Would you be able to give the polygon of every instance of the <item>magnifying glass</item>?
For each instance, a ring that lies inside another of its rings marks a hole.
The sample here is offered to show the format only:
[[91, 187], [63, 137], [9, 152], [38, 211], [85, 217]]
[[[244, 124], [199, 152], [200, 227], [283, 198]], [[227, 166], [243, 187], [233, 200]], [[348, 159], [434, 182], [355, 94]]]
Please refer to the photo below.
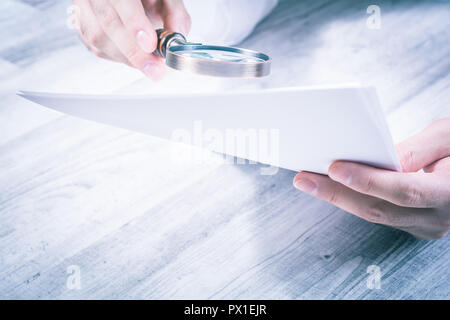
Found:
[[158, 43], [157, 48], [154, 54], [166, 59], [166, 65], [174, 69], [184, 71], [188, 71], [204, 75], [222, 77], [238, 77], [242, 78], [259, 77], [263, 77], [270, 74], [271, 61], [270, 57], [262, 53], [250, 50], [226, 46], [206, 45], [188, 42], [182, 34], [170, 31], [166, 29], [158, 29], [156, 31], [158, 38]]

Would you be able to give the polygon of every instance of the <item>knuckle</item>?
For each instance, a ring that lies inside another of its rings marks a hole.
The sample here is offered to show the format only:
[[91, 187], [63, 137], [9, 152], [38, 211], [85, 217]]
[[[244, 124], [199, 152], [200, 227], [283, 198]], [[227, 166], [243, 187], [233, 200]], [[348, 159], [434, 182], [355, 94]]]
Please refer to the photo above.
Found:
[[334, 189], [330, 194], [327, 201], [328, 202], [332, 204], [337, 204], [340, 198], [338, 190]]
[[119, 22], [119, 19], [116, 13], [112, 10], [103, 10], [100, 16], [100, 21], [101, 23], [104, 28], [109, 29], [113, 28], [117, 26]]
[[390, 215], [386, 213], [386, 211], [383, 206], [379, 203], [376, 203], [371, 206], [368, 209], [364, 217], [366, 220], [372, 223], [387, 225], [390, 224], [391, 220]]
[[413, 167], [414, 167], [414, 163], [416, 162], [416, 157], [417, 159], [416, 152], [413, 150], [409, 150], [401, 155], [400, 157], [400, 161], [402, 168], [407, 169]]
[[86, 34], [86, 36], [87, 42], [91, 45], [95, 47], [100, 47], [102, 42], [103, 42], [103, 34], [100, 32], [94, 32]]
[[374, 177], [371, 175], [370, 174], [364, 182], [362, 188], [364, 193], [369, 193], [373, 192], [374, 186]]
[[400, 191], [398, 197], [400, 200], [400, 205], [406, 205], [415, 206], [422, 203], [424, 198], [422, 191], [417, 188], [416, 186], [412, 185], [404, 185], [397, 189], [402, 191]]

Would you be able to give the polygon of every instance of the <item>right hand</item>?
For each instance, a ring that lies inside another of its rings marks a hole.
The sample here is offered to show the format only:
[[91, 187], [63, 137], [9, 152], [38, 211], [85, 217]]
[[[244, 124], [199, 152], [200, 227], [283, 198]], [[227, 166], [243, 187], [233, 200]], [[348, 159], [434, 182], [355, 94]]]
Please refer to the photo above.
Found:
[[164, 76], [165, 70], [163, 59], [152, 54], [157, 45], [157, 36], [155, 30], [155, 25], [163, 25], [164, 28], [187, 35], [190, 28], [190, 18], [185, 8], [182, 0], [74, 0], [74, 5], [78, 7], [77, 28], [81, 38], [88, 48], [99, 57], [123, 63], [140, 70], [153, 79], [158, 80]]
[[403, 172], [397, 172], [375, 168], [362, 164], [343, 161], [338, 161], [329, 166], [329, 177], [309, 172], [301, 172], [295, 177], [294, 184], [297, 188], [325, 201], [329, 202], [346, 211], [374, 223], [387, 225], [407, 232], [421, 239], [439, 239], [445, 237], [450, 231], [450, 117], [436, 121], [420, 133], [399, 144], [397, 148]]

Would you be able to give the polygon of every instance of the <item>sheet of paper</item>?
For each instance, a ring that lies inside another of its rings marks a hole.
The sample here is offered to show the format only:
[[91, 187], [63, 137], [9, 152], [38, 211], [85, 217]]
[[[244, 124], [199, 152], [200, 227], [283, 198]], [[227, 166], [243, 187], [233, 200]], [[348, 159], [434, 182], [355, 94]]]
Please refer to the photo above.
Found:
[[329, 166], [334, 160], [344, 160], [360, 162], [382, 168], [399, 171], [400, 167], [394, 145], [374, 88], [368, 87], [349, 86], [332, 88], [287, 88], [271, 90], [245, 92], [171, 95], [82, 95], [28, 92], [18, 93], [23, 97], [46, 107], [74, 116], [127, 129], [146, 134], [204, 147], [222, 153], [296, 171], [303, 170], [326, 174]]

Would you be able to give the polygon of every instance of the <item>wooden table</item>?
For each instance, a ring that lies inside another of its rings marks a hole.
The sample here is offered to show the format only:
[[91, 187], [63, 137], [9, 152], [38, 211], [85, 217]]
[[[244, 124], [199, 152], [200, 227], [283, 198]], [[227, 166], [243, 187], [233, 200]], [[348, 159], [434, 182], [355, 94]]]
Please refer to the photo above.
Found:
[[[292, 182], [295, 172], [283, 170], [272, 176], [259, 175], [259, 165], [229, 165], [219, 161], [201, 165], [187, 161], [173, 167], [167, 160], [173, 144], [162, 140], [61, 115], [23, 100], [13, 94], [20, 89], [55, 90], [71, 92], [135, 92], [202, 91], [357, 82], [376, 86], [395, 140], [399, 141], [420, 130], [433, 120], [450, 115], [450, 6], [448, 1], [377, 1], [381, 8], [381, 30], [366, 27], [368, 1], [283, 1], [241, 45], [267, 52], [274, 60], [272, 77], [266, 79], [231, 81], [192, 76], [174, 71], [161, 83], [153, 84], [138, 72], [117, 64], [98, 60], [87, 51], [78, 40], [75, 32], [67, 27], [69, 1], [43, 0], [1, 0], [0, 8], [0, 298], [65, 299], [129, 298], [158, 299], [166, 298], [263, 299], [448, 299], [450, 295], [450, 238], [434, 241], [420, 241], [400, 231], [369, 223], [293, 189]], [[381, 271], [381, 289], [369, 289], [367, 267], [377, 265]], [[81, 290], [66, 285], [72, 266], [80, 270]], [[190, 150], [179, 148], [180, 155]]]

